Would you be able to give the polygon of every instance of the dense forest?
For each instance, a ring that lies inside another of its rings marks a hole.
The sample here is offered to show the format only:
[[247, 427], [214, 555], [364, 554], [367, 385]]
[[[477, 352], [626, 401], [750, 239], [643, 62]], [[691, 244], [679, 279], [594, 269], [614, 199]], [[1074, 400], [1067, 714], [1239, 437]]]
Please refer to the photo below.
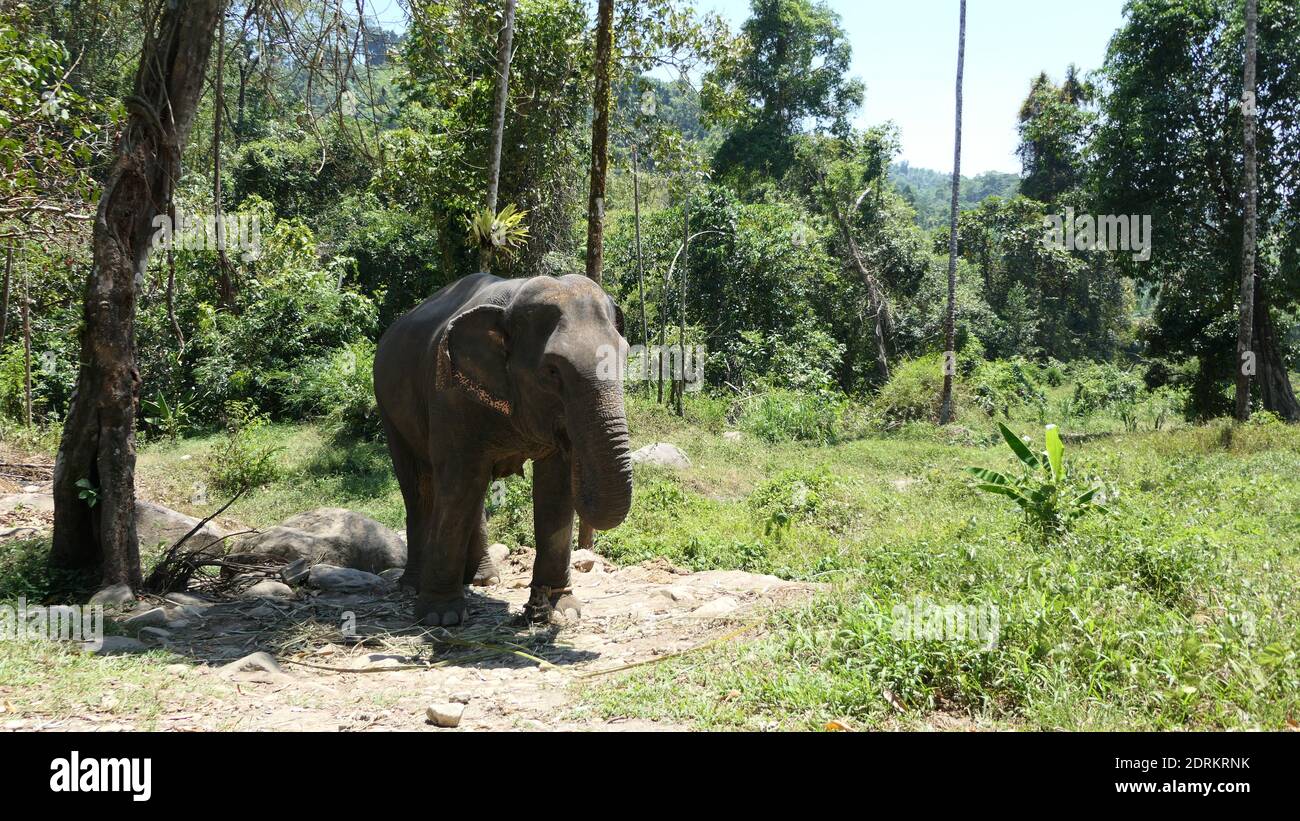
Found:
[[[626, 383], [632, 427], [689, 437], [731, 429], [810, 467], [793, 478], [767, 462], [742, 490], [716, 465], [696, 485], [639, 473], [632, 525], [597, 536], [596, 550], [630, 562], [663, 556], [696, 569], [736, 567], [806, 580], [849, 570], [840, 545], [867, 539], [836, 495], [852, 491], [813, 467], [831, 449], [899, 440], [921, 482], [980, 455], [937, 456], [924, 447], [1001, 448], [1000, 423], [1041, 433], [1045, 422], [1075, 433], [1067, 442], [1152, 433], [1233, 438], [1231, 416], [1281, 439], [1300, 414], [1293, 388], [1300, 345], [1300, 7], [1290, 0], [1259, 0], [1257, 92], [1243, 92], [1244, 25], [1241, 0], [1131, 0], [1099, 66], [1050, 65], [1025, 80], [1017, 126], [1022, 173], [962, 175], [899, 162], [903, 136], [891, 121], [862, 126], [858, 116], [870, 94], [849, 69], [853, 46], [831, 6], [816, 0], [756, 0], [738, 27], [686, 0], [614, 0], [609, 53], [601, 51], [596, 4], [578, 0], [409, 0], [400, 27], [338, 0], [147, 0], [0, 0], [0, 239], [5, 267], [0, 309], [0, 430], [13, 462], [57, 455], [52, 571], [93, 569], [138, 587], [158, 553], [115, 559], [85, 545], [110, 541], [120, 493], [159, 462], [193, 443], [197, 459], [170, 487], [199, 516], [238, 496], [233, 512], [260, 525], [290, 510], [276, 488], [307, 483], [291, 444], [307, 429], [341, 477], [321, 497], [359, 498], [382, 442], [371, 376], [377, 341], [394, 320], [448, 283], [482, 269], [508, 277], [592, 273], [592, 224], [598, 227], [596, 278], [622, 308], [629, 345], [705, 351], [700, 380], [673, 373]], [[1171, 614], [1192, 603], [1211, 533], [1188, 537], [1196, 557], [1159, 543], [1159, 514], [1129, 511], [1140, 544], [1113, 562]], [[947, 656], [888, 692], [911, 704], [1028, 705], [1031, 674], [1002, 692], [1003, 675], [972, 656]], [[673, 531], [671, 512], [748, 493], [743, 536]], [[495, 538], [524, 542], [527, 494], [512, 483], [488, 506]], [[1283, 719], [1259, 703], [1295, 703], [1294, 679], [1259, 686], [1242, 709], [1275, 726]], [[993, 561], [970, 550], [936, 585], [988, 585]], [[882, 698], [836, 689], [816, 697], [853, 716], [892, 711]], [[1096, 455], [1114, 482], [1164, 482], [1118, 453]], [[1140, 702], [1156, 726], [1232, 720]], [[863, 583], [890, 587], [911, 561], [891, 552]], [[386, 474], [371, 513], [396, 527], [395, 492]], [[1025, 633], [1018, 664], [1033, 666], [1057, 651]], [[1111, 692], [1072, 655], [1080, 693]], [[777, 504], [778, 489], [795, 481], [813, 496]], [[1051, 512], [1045, 533], [1061, 535], [1074, 513]], [[926, 531], [924, 549], [966, 536]], [[952, 528], [966, 527], [964, 505], [953, 502]], [[839, 636], [830, 655], [853, 667]], [[1063, 218], [1071, 241], [1050, 240]], [[857, 452], [851, 474], [877, 457]]]

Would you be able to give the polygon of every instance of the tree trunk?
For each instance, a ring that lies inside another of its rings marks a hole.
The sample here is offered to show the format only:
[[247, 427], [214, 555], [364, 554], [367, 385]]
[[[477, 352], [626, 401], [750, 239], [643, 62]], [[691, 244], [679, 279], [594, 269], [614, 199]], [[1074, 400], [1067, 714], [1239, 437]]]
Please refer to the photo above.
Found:
[[[497, 80], [491, 153], [489, 162], [486, 210], [495, 217], [497, 208], [505, 114], [508, 98], [510, 64], [512, 57], [512, 44], [516, 5], [516, 0], [505, 0], [503, 27], [498, 37]], [[490, 271], [494, 260], [494, 250], [489, 237], [484, 236], [479, 248], [479, 271]]]
[[954, 163], [952, 175], [948, 276], [948, 299], [945, 320], [945, 359], [943, 369], [943, 382], [939, 423], [946, 426], [953, 418], [952, 391], [955, 372], [955, 298], [958, 234], [962, 113], [962, 95], [966, 17], [966, 1], [961, 0], [960, 9], [959, 44], [957, 68]]
[[[603, 240], [604, 202], [608, 161], [608, 139], [611, 93], [611, 72], [614, 0], [599, 0], [596, 42], [590, 181], [588, 208], [586, 258], [586, 275], [598, 283], [602, 282], [603, 264]], [[582, 521], [579, 528], [579, 549], [590, 549], [594, 543], [594, 532], [591, 526]]]
[[216, 45], [216, 62], [214, 82], [213, 163], [214, 230], [217, 247], [219, 282], [219, 303], [229, 310], [234, 307], [234, 287], [232, 279], [232, 265], [226, 252], [222, 199], [222, 179], [221, 150], [224, 102], [224, 86], [225, 16], [223, 11], [219, 18]]
[[3, 278], [3, 287], [0, 296], [0, 349], [2, 349], [5, 336], [6, 337], [10, 293], [13, 252], [13, 243], [11, 240], [6, 250], [6, 257]]
[[1246, 0], [1246, 34], [1242, 105], [1244, 126], [1244, 167], [1245, 209], [1243, 251], [1243, 267], [1241, 276], [1239, 328], [1235, 369], [1235, 414], [1237, 421], [1248, 421], [1250, 414], [1250, 380], [1256, 366], [1251, 346], [1252, 342], [1256, 253], [1256, 207], [1257, 203], [1256, 164], [1256, 56], [1257, 0]]
[[684, 194], [683, 209], [683, 226], [682, 269], [680, 278], [679, 297], [679, 358], [676, 365], [681, 370], [681, 374], [673, 374], [676, 411], [679, 417], [684, 417], [683, 396], [685, 389], [685, 340], [687, 295], [689, 263], [690, 217], [690, 193], [688, 188]]
[[610, 113], [612, 56], [613, 0], [599, 0], [595, 66], [590, 183], [588, 206], [586, 258], [586, 274], [599, 283], [602, 279], [603, 261], [603, 231], [605, 206], [604, 202], [608, 161], [608, 137]]
[[[151, 4], [133, 95], [127, 99], [128, 118], [119, 136], [113, 162], [106, 177], [93, 228], [93, 264], [86, 287], [78, 384], [64, 427], [54, 472], [54, 527], [51, 564], [58, 568], [97, 572], [101, 584], [125, 583], [137, 588], [142, 580], [135, 522], [134, 475], [135, 460], [134, 415], [140, 380], [135, 361], [134, 326], [136, 279], [148, 262], [154, 217], [168, 207], [180, 169], [180, 159], [200, 98], [222, 0], [191, 0]], [[77, 481], [88, 480], [98, 493], [94, 506], [80, 499]]]
[[648, 332], [648, 324], [645, 301], [644, 276], [641, 237], [641, 226], [639, 204], [639, 160], [637, 147], [633, 145], [632, 150], [633, 172], [635, 248], [636, 259], [638, 290], [642, 331], [642, 344], [647, 347], [647, 357], [650, 342]]
[[1257, 366], [1257, 373], [1262, 407], [1267, 410], [1290, 422], [1300, 422], [1300, 407], [1289, 379], [1288, 371], [1272, 320], [1268, 306], [1263, 282], [1255, 284], [1253, 296], [1255, 301], [1253, 313], [1254, 325], [1254, 342]]
[[31, 428], [33, 420], [32, 407], [31, 354], [30, 301], [29, 275], [30, 259], [28, 259], [29, 264], [23, 267], [24, 278], [21, 305], [21, 315], [23, 335], [24, 363], [24, 420], [26, 428]]
[[890, 374], [886, 340], [891, 332], [890, 327], [891, 323], [888, 308], [883, 291], [878, 282], [865, 265], [848, 221], [837, 206], [835, 210], [836, 220], [853, 262], [868, 291], [869, 309], [874, 315], [874, 338], [877, 356], [877, 367], [883, 384], [889, 380]]

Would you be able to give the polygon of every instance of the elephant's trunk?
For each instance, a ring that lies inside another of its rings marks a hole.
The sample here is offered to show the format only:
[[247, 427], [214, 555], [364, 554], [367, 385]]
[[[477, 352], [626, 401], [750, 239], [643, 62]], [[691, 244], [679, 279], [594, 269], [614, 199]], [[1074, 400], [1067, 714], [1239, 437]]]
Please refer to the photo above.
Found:
[[632, 474], [628, 431], [623, 401], [621, 380], [592, 380], [574, 393], [566, 409], [567, 431], [572, 443], [571, 463], [572, 467], [571, 483], [576, 511], [583, 521], [599, 530], [613, 529], [624, 520], [630, 508], [632, 495]]

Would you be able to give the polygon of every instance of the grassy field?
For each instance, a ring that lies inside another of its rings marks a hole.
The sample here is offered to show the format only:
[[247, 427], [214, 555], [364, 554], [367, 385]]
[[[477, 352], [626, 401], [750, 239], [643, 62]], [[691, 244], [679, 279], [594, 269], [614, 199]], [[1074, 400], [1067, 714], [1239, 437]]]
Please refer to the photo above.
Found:
[[[772, 614], [751, 636], [588, 686], [580, 693], [583, 709], [600, 715], [668, 719], [707, 728], [818, 728], [835, 719], [856, 727], [928, 726], [938, 719], [998, 727], [1059, 729], [1293, 728], [1300, 712], [1300, 428], [1278, 424], [1235, 426], [1225, 422], [1127, 434], [1114, 420], [1092, 419], [1083, 442], [1067, 438], [1066, 458], [1073, 471], [1102, 477], [1109, 489], [1108, 513], [1084, 517], [1066, 537], [1045, 541], [1026, 529], [1012, 503], [972, 489], [967, 465], [1011, 471], [1016, 462], [986, 416], [964, 417], [957, 433], [914, 423], [890, 434], [865, 432], [829, 446], [723, 439], [726, 421], [714, 402], [690, 398], [685, 421], [642, 399], [628, 403], [634, 446], [665, 440], [681, 446], [694, 463], [685, 472], [637, 467], [633, 511], [624, 526], [598, 536], [597, 550], [622, 563], [663, 556], [689, 569], [737, 568], [823, 584], [808, 604]], [[259, 435], [277, 451], [278, 478], [230, 509], [227, 522], [261, 527], [317, 505], [348, 506], [400, 527], [402, 506], [382, 445], [338, 445], [314, 427], [271, 426]], [[221, 437], [144, 445], [138, 474], [145, 495], [194, 514], [210, 511], [218, 500], [194, 504], [203, 464]], [[994, 634], [937, 637], [899, 633], [899, 607], [919, 618], [940, 606], [992, 622]], [[493, 536], [511, 545], [531, 542], [527, 482], [515, 479], [492, 517]], [[0, 649], [0, 676], [39, 661], [12, 647]], [[1043, 443], [1037, 418], [1012, 422], [1013, 429]]]

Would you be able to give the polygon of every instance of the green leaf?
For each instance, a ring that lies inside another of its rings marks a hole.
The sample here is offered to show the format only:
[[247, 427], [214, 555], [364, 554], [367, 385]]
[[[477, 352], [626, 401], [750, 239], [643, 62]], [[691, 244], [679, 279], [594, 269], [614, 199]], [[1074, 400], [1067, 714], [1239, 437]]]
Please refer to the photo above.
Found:
[[979, 489], [1011, 498], [1021, 504], [1027, 505], [1031, 502], [1019, 492], [1016, 488], [1006, 485], [991, 483], [981, 483], [975, 486]]
[[1021, 462], [1033, 468], [1039, 467], [1040, 461], [1033, 453], [1025, 442], [1021, 439], [1003, 423], [999, 422], [998, 425], [1003, 437]]
[[1045, 427], [1045, 443], [1047, 456], [1051, 469], [1052, 477], [1057, 481], [1061, 481], [1064, 475], [1063, 464], [1064, 447], [1056, 425], [1050, 424]]

